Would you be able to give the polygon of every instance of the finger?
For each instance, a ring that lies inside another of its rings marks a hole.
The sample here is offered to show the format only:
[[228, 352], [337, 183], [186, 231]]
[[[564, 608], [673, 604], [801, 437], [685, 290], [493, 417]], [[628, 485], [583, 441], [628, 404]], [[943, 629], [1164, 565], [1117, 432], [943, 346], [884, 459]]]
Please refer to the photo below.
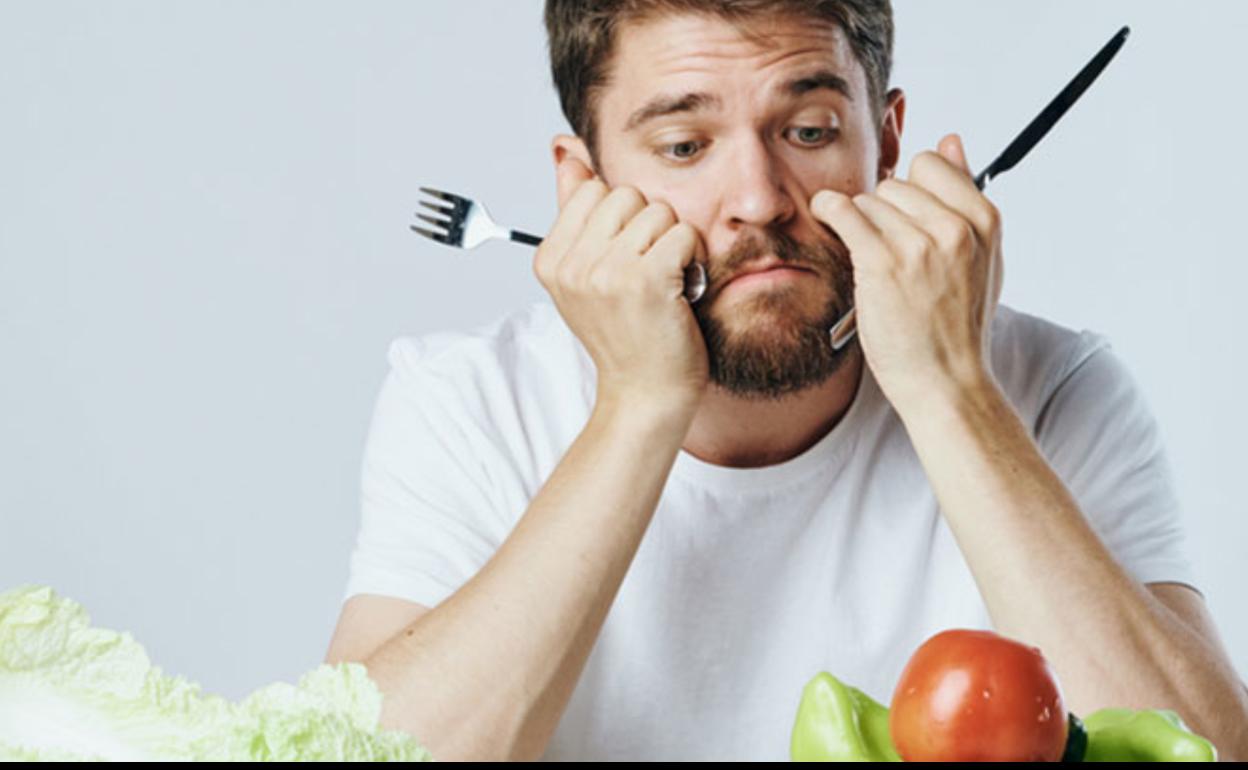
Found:
[[889, 179], [878, 185], [875, 195], [893, 206], [919, 225], [938, 244], [945, 248], [961, 253], [968, 245], [968, 240], [973, 242], [978, 236], [970, 222], [927, 190], [906, 182]]
[[956, 205], [959, 200], [966, 201], [982, 196], [968, 170], [960, 167], [940, 152], [929, 151], [918, 152], [912, 161], [907, 181], [934, 193], [940, 198]]
[[654, 242], [675, 225], [678, 221], [675, 213], [668, 204], [661, 202], [653, 202], [648, 205], [629, 222], [616, 238], [622, 252], [634, 256], [640, 256], [650, 249]]
[[832, 190], [821, 190], [813, 196], [810, 206], [811, 211], [814, 216], [832, 229], [845, 245], [854, 265], [858, 266], [867, 254], [878, 254], [887, 249], [887, 243], [878, 227], [854, 204], [854, 200], [842, 193]]
[[589, 277], [614, 259], [614, 241], [623, 229], [646, 205], [645, 197], [635, 187], [621, 186], [610, 191], [590, 213], [579, 236], [561, 261], [559, 269], [569, 282], [580, 286], [588, 285]]
[[622, 186], [611, 190], [589, 215], [582, 236], [589, 242], [605, 243], [615, 238], [634, 217], [647, 206], [647, 201], [639, 190], [630, 186]]
[[977, 187], [965, 167], [960, 167], [940, 152], [927, 151], [916, 155], [912, 163], [908, 182], [926, 190], [942, 201], [949, 208], [961, 215], [975, 226], [976, 231], [984, 242], [989, 242], [998, 225], [999, 213], [993, 204]]
[[594, 178], [594, 172], [580, 161], [569, 155], [556, 166], [556, 181], [558, 206], [562, 210], [580, 185], [584, 182]]
[[955, 167], [963, 171], [969, 176], [973, 176], [966, 155], [964, 146], [959, 135], [955, 133], [945, 136], [938, 145], [938, 152]]
[[678, 222], [657, 239], [653, 246], [642, 256], [642, 264], [648, 269], [656, 271], [663, 283], [667, 298], [675, 299], [685, 297], [685, 278], [686, 268], [694, 262], [706, 263], [706, 251], [705, 244], [699, 232], [691, 225], [685, 222]]
[[607, 196], [609, 191], [606, 185], [599, 178], [595, 177], [581, 183], [559, 214], [554, 226], [544, 240], [538, 252], [538, 259], [548, 260], [552, 269], [562, 262], [564, 257], [571, 247], [581, 236], [592, 213]]
[[951, 217], [959, 217], [956, 212], [928, 190], [909, 182], [895, 179], [886, 179], [878, 185], [875, 191], [876, 196], [888, 202], [911, 218], [927, 227], [941, 222]]
[[932, 245], [932, 238], [923, 228], [906, 214], [892, 204], [876, 195], [859, 195], [853, 199], [853, 203], [878, 229], [894, 254], [914, 260], [922, 259], [929, 251]]

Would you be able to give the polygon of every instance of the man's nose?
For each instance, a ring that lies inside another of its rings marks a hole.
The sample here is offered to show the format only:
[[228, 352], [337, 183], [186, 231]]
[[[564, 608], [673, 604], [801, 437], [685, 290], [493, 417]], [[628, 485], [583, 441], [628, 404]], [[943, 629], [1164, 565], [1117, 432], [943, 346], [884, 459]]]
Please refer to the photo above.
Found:
[[729, 159], [722, 190], [726, 218], [733, 231], [753, 227], [765, 229], [780, 227], [794, 216], [796, 203], [784, 186], [782, 162], [761, 137], [754, 136], [739, 143]]

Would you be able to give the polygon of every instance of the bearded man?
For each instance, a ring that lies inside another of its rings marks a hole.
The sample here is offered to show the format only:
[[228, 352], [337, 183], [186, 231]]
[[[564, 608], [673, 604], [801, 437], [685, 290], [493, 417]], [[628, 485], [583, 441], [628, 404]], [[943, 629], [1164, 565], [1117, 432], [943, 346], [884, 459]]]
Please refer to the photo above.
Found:
[[[886, 703], [910, 653], [945, 628], [986, 628], [1041, 648], [1077, 715], [1107, 706], [1172, 708], [1226, 755], [1248, 760], [1248, 693], [1236, 676], [1194, 582], [1164, 448], [1140, 390], [1104, 340], [1001, 306], [1001, 213], [975, 188], [960, 139], [952, 134], [898, 175], [906, 99], [889, 81], [894, 22], [888, 0], [548, 0], [545, 14], [555, 86], [573, 133], [552, 139], [559, 216], [534, 257], [534, 272], [551, 298], [479, 330], [397, 339], [373, 420], [363, 466], [363, 517], [341, 619], [326, 659], [363, 661], [386, 695], [382, 724], [411, 732], [439, 759], [784, 760], [802, 685], [824, 669]], [[845, 347], [832, 347], [827, 330], [853, 306], [858, 334]], [[691, 305], [683, 291], [692, 264], [706, 268], [707, 294]]]

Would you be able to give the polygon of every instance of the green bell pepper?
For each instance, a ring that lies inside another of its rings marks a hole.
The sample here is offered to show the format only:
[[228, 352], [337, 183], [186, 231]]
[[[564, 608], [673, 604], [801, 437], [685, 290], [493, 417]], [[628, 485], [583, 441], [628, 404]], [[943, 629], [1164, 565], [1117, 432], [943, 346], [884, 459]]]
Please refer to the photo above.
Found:
[[1092, 762], [1109, 761], [1192, 761], [1217, 762], [1217, 750], [1210, 741], [1191, 732], [1176, 712], [1164, 709], [1138, 711], [1124, 708], [1106, 708], [1093, 713], [1082, 720], [1089, 736], [1084, 761]]
[[856, 688], [844, 684], [827, 672], [820, 672], [805, 686], [793, 730], [790, 749], [792, 761], [902, 761], [892, 743], [889, 731], [889, 710]]

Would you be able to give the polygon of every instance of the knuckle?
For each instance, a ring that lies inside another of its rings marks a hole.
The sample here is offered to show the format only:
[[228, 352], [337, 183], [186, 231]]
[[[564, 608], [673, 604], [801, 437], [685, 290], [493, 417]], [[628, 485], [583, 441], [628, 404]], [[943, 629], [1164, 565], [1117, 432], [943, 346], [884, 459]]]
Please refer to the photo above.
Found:
[[925, 261], [930, 253], [933, 251], [934, 244], [932, 238], [924, 232], [916, 232], [905, 240], [903, 246], [903, 251], [909, 262], [914, 263]]
[[672, 227], [678, 221], [675, 213], [671, 206], [663, 202], [652, 202], [647, 205], [643, 213], [653, 217], [662, 225], [668, 228]]
[[925, 176], [932, 172], [933, 169], [939, 165], [941, 161], [940, 157], [937, 153], [930, 150], [926, 150], [917, 154], [912, 161], [911, 168], [911, 176]]
[[693, 227], [686, 222], [676, 222], [669, 229], [661, 241], [676, 248], [684, 247], [691, 243], [696, 237]]
[[589, 278], [593, 275], [596, 265], [594, 260], [583, 258], [587, 255], [583, 253], [576, 258], [568, 258], [559, 268], [560, 279], [570, 286], [587, 286]]
[[1000, 228], [1001, 220], [1001, 213], [998, 207], [989, 200], [985, 199], [978, 214], [979, 220], [986, 231], [994, 231]]
[[877, 193], [883, 197], [887, 197], [896, 195], [902, 187], [903, 183], [891, 177], [889, 177], [880, 182], [877, 186]]
[[569, 260], [559, 266], [553, 271], [551, 276], [555, 285], [563, 289], [571, 289], [577, 286], [579, 278], [579, 269], [575, 266]]
[[960, 219], [950, 219], [942, 222], [937, 232], [937, 241], [951, 248], [959, 250], [973, 242], [974, 234], [970, 223]]
[[587, 288], [591, 293], [600, 297], [605, 297], [613, 294], [614, 280], [611, 271], [604, 266], [600, 266], [590, 273], [587, 282]]
[[608, 197], [612, 202], [626, 208], [634, 210], [641, 210], [645, 205], [645, 200], [641, 193], [635, 187], [627, 186], [622, 186], [611, 191]]
[[651, 242], [649, 251], [661, 252], [666, 249], [672, 249], [682, 251], [693, 247], [697, 237], [687, 226], [683, 227], [678, 223], [668, 223], [665, 229], [661, 230]]
[[548, 287], [551, 285], [551, 277], [549, 268], [546, 261], [539, 257], [534, 259], [533, 264], [533, 272], [541, 285]]
[[573, 196], [594, 201], [598, 201], [606, 197], [608, 191], [605, 183], [600, 180], [595, 178], [582, 183]]
[[697, 233], [694, 227], [687, 222], [679, 222], [672, 226], [673, 230], [682, 241], [691, 241], [697, 238]]
[[651, 275], [644, 269], [637, 269], [628, 273], [626, 278], [620, 282], [619, 292], [635, 299], [643, 298], [650, 292], [653, 282]]
[[969, 247], [975, 244], [978, 237], [975, 228], [970, 222], [964, 220], [959, 223], [956, 238], [956, 245], [963, 248]]

